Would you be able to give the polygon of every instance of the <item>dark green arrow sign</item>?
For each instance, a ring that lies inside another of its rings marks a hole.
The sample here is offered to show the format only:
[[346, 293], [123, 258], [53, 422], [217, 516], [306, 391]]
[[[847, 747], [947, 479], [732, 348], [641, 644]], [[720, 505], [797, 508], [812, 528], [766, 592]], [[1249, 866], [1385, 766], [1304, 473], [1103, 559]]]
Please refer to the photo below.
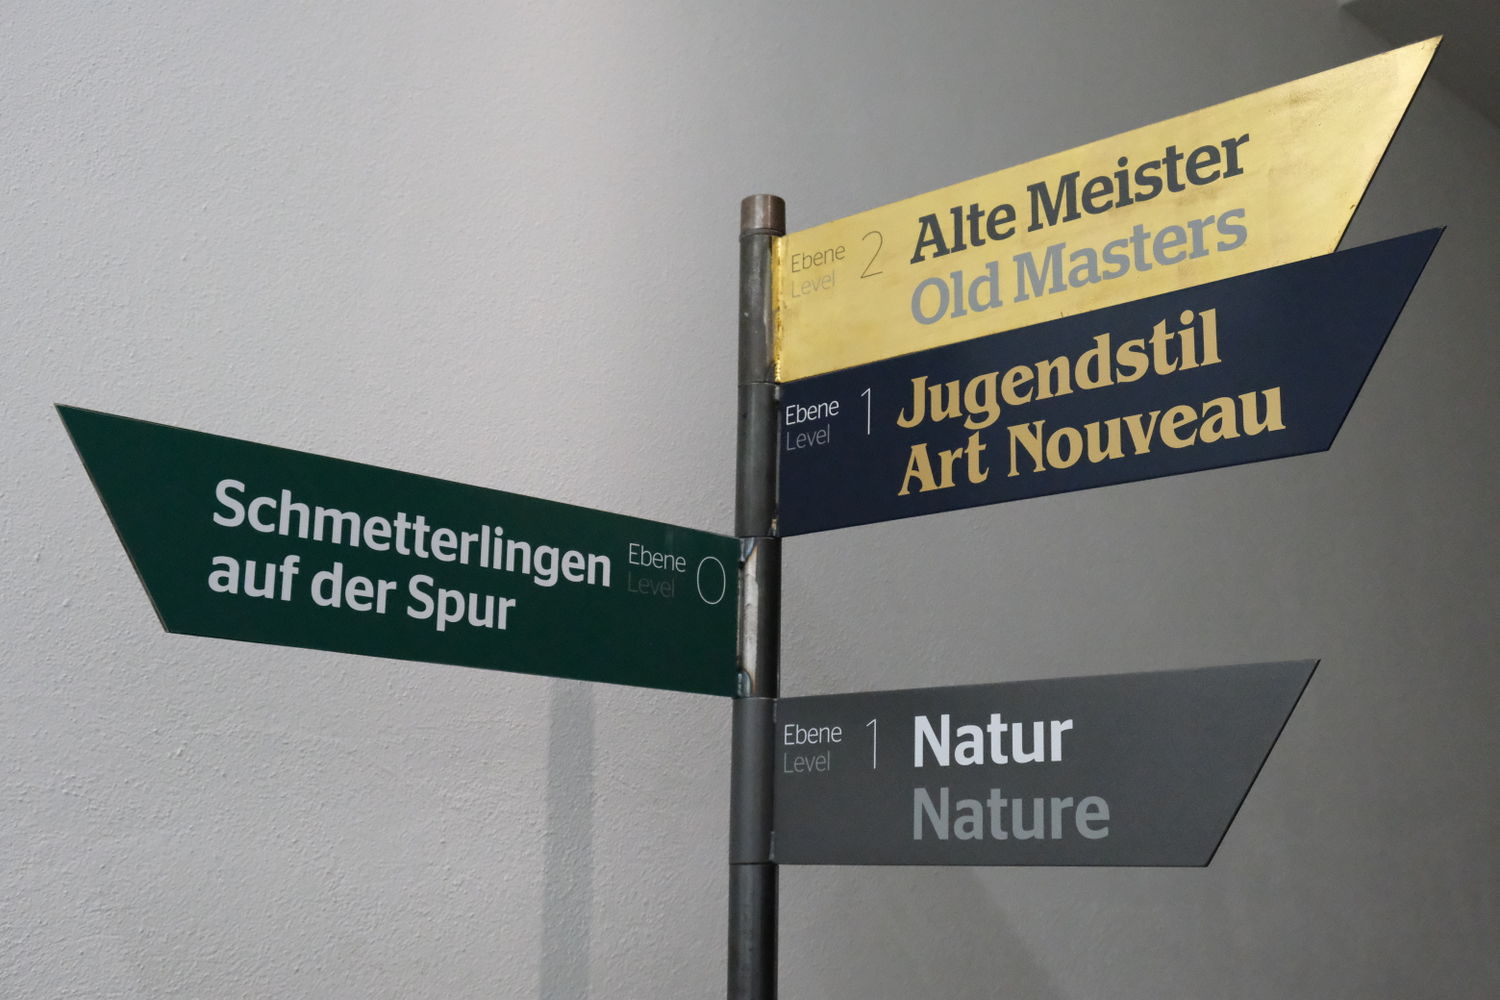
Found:
[[736, 688], [737, 544], [733, 538], [543, 500], [71, 407], [58, 409], [163, 624], [172, 632], [730, 696]]
[[1202, 866], [1208, 864], [1315, 668], [1315, 660], [1201, 669], [782, 699], [776, 706], [774, 736], [774, 861], [785, 864]]

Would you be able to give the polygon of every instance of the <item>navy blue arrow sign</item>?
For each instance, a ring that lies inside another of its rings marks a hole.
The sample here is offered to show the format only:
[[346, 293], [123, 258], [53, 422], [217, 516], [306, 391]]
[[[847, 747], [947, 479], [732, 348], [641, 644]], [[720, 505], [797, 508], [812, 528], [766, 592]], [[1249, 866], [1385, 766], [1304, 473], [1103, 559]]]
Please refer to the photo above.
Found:
[[784, 384], [780, 409], [780, 533], [792, 535], [1327, 450], [1336, 435], [1442, 232], [1435, 229], [1041, 324]]

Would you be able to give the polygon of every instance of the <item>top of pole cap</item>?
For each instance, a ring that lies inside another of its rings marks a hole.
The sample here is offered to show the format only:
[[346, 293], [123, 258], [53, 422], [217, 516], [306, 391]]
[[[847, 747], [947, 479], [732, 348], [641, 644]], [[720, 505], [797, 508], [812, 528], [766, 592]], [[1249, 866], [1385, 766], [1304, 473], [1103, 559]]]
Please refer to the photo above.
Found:
[[743, 198], [741, 205], [741, 234], [745, 235], [759, 232], [764, 233], [785, 234], [785, 204], [783, 199], [775, 195], [758, 194]]

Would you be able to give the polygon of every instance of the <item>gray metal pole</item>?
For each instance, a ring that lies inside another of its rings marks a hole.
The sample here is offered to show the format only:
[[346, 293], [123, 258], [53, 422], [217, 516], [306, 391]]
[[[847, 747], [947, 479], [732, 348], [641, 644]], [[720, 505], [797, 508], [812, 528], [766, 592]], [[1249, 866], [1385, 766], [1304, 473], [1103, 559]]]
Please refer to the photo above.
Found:
[[775, 239], [785, 232], [785, 203], [773, 195], [752, 195], [741, 205], [736, 534], [741, 542], [739, 641], [740, 692], [734, 703], [731, 778], [728, 1000], [775, 1000], [777, 989], [777, 867], [770, 861], [773, 708], [779, 685], [781, 551], [775, 523], [777, 488], [777, 391], [774, 368], [775, 309], [772, 258]]

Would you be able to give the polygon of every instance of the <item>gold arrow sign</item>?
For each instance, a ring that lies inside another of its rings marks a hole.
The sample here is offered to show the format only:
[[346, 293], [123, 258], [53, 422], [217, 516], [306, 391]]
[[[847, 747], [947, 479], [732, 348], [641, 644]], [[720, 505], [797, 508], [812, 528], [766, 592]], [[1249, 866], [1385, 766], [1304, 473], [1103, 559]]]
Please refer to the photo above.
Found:
[[784, 237], [778, 244], [778, 379], [789, 381], [1032, 324], [1328, 253], [1334, 250], [1434, 54], [1439, 39], [1430, 40]]

